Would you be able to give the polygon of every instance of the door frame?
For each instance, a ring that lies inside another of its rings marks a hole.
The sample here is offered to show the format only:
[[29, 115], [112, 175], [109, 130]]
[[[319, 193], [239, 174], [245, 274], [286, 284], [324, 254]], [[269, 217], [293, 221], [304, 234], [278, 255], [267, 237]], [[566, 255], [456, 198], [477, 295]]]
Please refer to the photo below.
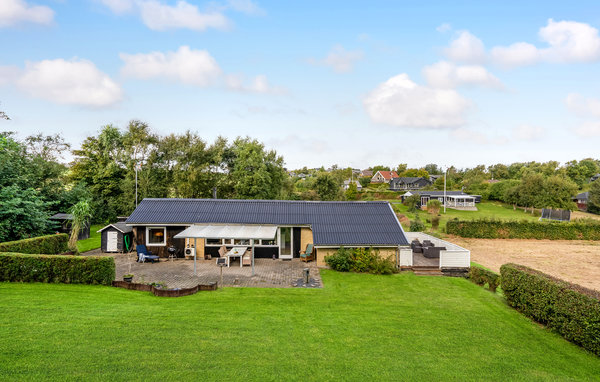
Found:
[[[281, 227], [278, 227], [279, 249], [279, 259], [282, 259], [289, 260], [293, 259], [294, 249], [294, 238], [293, 234], [294, 234], [292, 226], [285, 226]], [[288, 255], [282, 255], [281, 250], [283, 242], [283, 239], [281, 234], [281, 230], [282, 228], [286, 228], [290, 229], [290, 254]]]
[[[106, 243], [106, 251], [108, 252], [118, 252], [118, 232], [114, 231], [109, 231], [107, 232]], [[114, 251], [112, 249], [109, 245], [110, 245], [110, 236], [113, 236], [114, 234]]]

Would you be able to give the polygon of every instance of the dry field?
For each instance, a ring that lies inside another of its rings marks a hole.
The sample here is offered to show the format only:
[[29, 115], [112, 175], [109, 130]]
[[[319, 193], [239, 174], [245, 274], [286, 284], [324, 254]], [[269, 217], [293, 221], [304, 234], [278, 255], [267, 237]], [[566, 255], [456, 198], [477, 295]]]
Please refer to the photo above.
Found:
[[571, 282], [593, 289], [600, 290], [600, 241], [543, 240], [497, 239], [475, 239], [456, 237], [450, 237], [448, 240], [471, 251], [471, 261], [482, 265], [498, 272], [501, 265], [510, 262], [522, 264]]

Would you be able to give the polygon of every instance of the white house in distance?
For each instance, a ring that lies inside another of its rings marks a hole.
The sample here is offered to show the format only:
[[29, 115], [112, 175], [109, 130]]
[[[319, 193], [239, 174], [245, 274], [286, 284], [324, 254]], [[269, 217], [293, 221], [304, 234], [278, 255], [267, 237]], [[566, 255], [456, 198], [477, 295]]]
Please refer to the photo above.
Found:
[[357, 189], [357, 191], [361, 191], [362, 190], [362, 186], [358, 180], [354, 180], [349, 179], [345, 180], [343, 186], [343, 190], [348, 190], [350, 186], [350, 184], [354, 183], [356, 185]]
[[444, 205], [449, 208], [464, 210], [468, 210], [477, 211], [476, 203], [481, 201], [481, 195], [469, 195], [461, 191], [409, 191], [401, 196], [402, 202], [406, 198], [413, 195], [419, 195], [420, 199], [419, 208], [424, 208], [430, 200], [439, 200]]
[[398, 174], [394, 171], [377, 171], [373, 176], [371, 180], [371, 183], [388, 183], [394, 178], [398, 178]]

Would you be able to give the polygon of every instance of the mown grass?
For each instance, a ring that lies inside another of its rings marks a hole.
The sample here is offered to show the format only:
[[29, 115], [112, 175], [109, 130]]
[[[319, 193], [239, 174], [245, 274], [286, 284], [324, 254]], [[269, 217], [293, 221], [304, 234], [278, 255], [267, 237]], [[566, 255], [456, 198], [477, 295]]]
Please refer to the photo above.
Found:
[[96, 232], [100, 229], [104, 227], [103, 225], [96, 225], [98, 224], [90, 226], [90, 237], [87, 239], [79, 240], [77, 243], [77, 248], [80, 253], [99, 248], [101, 247], [101, 233]]
[[[440, 229], [445, 228], [447, 221], [456, 218], [463, 220], [473, 220], [485, 218], [488, 219], [511, 220], [522, 220], [537, 221], [540, 216], [533, 215], [518, 208], [515, 211], [512, 206], [497, 202], [491, 202], [489, 201], [476, 204], [478, 211], [464, 211], [447, 208], [445, 214], [442, 207], [440, 214]], [[407, 207], [397, 201], [390, 201], [397, 204], [392, 204], [395, 211], [405, 215], [411, 220], [415, 220], [415, 212], [409, 212]], [[431, 223], [426, 221], [431, 216], [425, 211], [419, 211], [419, 215], [421, 219], [425, 224], [428, 229], [431, 229]]]
[[292, 380], [310, 381], [335, 380], [597, 380], [600, 375], [600, 359], [540, 327], [507, 306], [502, 298], [463, 279], [434, 277], [418, 277], [407, 273], [391, 276], [350, 274], [322, 271], [325, 288], [316, 290], [294, 289], [231, 288], [179, 298], [158, 298], [148, 293], [98, 286], [0, 283], [0, 374], [3, 380], [252, 380], [269, 381]]

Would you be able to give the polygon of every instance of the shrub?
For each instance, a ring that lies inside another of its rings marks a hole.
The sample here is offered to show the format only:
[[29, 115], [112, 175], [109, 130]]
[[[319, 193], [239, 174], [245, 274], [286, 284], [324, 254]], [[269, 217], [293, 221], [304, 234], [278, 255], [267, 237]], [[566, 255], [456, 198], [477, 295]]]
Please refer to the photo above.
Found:
[[43, 236], [8, 242], [0, 243], [0, 252], [9, 252], [29, 254], [60, 254], [68, 251], [68, 234], [53, 234]]
[[110, 285], [115, 277], [115, 266], [113, 257], [73, 256], [39, 255], [12, 253], [0, 253], [0, 281], [25, 282], [66, 283], [95, 284]]
[[493, 292], [495, 292], [500, 283], [500, 276], [496, 273], [483, 268], [478, 266], [472, 265], [470, 268], [468, 276], [470, 280], [478, 285], [483, 286], [488, 283], [488, 289]]
[[501, 268], [502, 288], [508, 304], [527, 316], [559, 333], [566, 339], [600, 356], [600, 293], [553, 277], [527, 267], [515, 264], [504, 264]]
[[417, 214], [414, 221], [413, 219], [410, 223], [410, 231], [413, 232], [421, 232], [425, 230], [425, 226], [423, 222], [420, 219], [418, 215]]
[[343, 272], [347, 272], [351, 270], [353, 261], [351, 257], [352, 257], [352, 250], [341, 247], [335, 254], [325, 257], [325, 261], [328, 266], [337, 271]]
[[438, 216], [432, 216], [431, 219], [432, 228], [435, 229], [437, 229], [439, 226], [440, 221], [440, 217]]
[[454, 219], [447, 222], [446, 227], [446, 233], [464, 237], [498, 239], [496, 238], [535, 239], [566, 240], [600, 240], [600, 223], [590, 223], [572, 222], [568, 223], [560, 222], [509, 221], [493, 220], [484, 219], [469, 221], [462, 221]]
[[335, 270], [345, 272], [351, 271], [361, 273], [386, 274], [391, 274], [397, 271], [394, 262], [389, 258], [384, 258], [380, 257], [378, 251], [368, 248], [359, 248], [349, 249], [342, 247], [334, 254], [325, 257], [326, 264]]

